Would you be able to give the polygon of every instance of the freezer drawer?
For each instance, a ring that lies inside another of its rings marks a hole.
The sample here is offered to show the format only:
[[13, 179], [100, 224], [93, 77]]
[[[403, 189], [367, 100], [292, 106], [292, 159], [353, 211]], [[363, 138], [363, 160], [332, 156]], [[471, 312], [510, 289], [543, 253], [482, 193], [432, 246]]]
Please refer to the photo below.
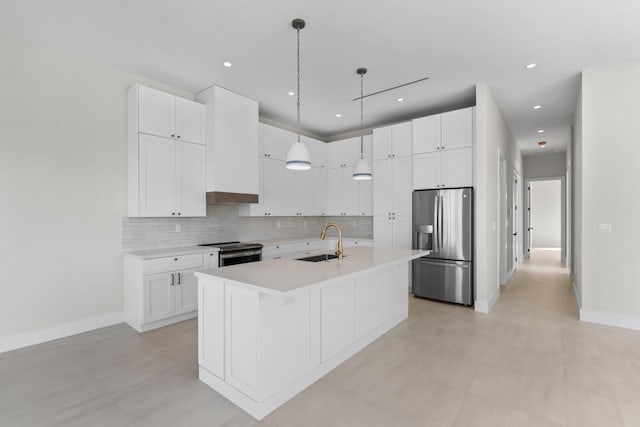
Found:
[[461, 261], [455, 261], [435, 260], [427, 258], [418, 258], [413, 261], [412, 268], [412, 289], [415, 296], [457, 303], [469, 306], [473, 302], [472, 281], [473, 275], [471, 262]]

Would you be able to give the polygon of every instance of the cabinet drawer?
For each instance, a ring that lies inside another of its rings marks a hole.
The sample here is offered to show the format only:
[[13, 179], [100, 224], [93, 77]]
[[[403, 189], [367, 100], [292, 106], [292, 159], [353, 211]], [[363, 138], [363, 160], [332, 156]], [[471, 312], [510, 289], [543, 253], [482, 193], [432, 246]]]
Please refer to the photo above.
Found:
[[151, 259], [144, 261], [143, 274], [153, 274], [177, 270], [196, 268], [202, 268], [203, 264], [203, 254], [191, 254], [189, 255], [183, 255]]

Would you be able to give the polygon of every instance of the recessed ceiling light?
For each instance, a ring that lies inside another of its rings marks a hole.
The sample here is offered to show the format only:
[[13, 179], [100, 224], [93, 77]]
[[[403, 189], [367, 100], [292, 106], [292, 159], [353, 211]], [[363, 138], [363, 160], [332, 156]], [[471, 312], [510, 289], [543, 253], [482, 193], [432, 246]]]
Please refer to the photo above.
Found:
[[537, 133], [544, 133], [545, 132], [544, 129], [541, 129], [537, 130]]
[[525, 66], [526, 69], [532, 69], [536, 67], [538, 65], [535, 63], [530, 63]]
[[291, 91], [289, 92], [288, 93], [289, 96], [294, 96], [295, 94], [295, 92]]
[[536, 110], [542, 108], [541, 105], [537, 105], [533, 106], [533, 109]]
[[338, 118], [342, 117], [342, 114], [336, 114], [337, 119]]
[[226, 61], [223, 64], [224, 66], [228, 68], [232, 66], [232, 64], [230, 62]]
[[404, 98], [400, 97], [395, 100], [398, 102], [403, 102], [404, 100]]

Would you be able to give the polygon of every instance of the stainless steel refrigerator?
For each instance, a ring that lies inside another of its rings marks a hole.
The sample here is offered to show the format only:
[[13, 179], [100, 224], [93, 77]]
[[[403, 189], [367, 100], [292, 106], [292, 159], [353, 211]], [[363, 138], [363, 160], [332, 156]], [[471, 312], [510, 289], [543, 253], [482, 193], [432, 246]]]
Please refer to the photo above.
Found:
[[473, 188], [459, 188], [459, 189], [419, 190], [413, 192], [413, 248], [431, 250], [430, 255], [414, 260], [412, 266], [412, 291], [415, 296], [457, 303], [469, 306], [473, 304]]

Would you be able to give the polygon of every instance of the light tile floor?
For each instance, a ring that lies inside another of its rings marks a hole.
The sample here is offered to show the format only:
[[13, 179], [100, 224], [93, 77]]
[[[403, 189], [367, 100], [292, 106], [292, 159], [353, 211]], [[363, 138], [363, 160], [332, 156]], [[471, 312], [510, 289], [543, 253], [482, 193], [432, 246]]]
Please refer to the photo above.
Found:
[[556, 251], [534, 251], [531, 260], [522, 264], [510, 284], [502, 289], [501, 297], [489, 314], [480, 314], [464, 307], [410, 298], [410, 318], [267, 417], [259, 423], [197, 380], [197, 323], [191, 320], [140, 335], [123, 324], [0, 355], [0, 426], [257, 426], [462, 426], [640, 426], [640, 332], [579, 322], [570, 283]]

